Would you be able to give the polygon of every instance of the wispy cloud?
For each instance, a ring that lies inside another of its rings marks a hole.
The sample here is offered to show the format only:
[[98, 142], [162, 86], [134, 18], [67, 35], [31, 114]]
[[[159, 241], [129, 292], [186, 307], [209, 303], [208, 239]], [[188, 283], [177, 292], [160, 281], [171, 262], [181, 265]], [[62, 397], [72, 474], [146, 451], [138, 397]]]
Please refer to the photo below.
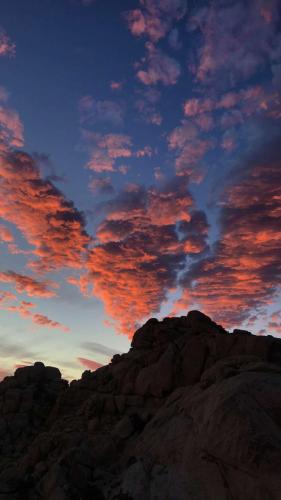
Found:
[[66, 333], [70, 331], [69, 327], [68, 327], [61, 323], [57, 321], [51, 319], [45, 315], [32, 311], [36, 306], [35, 304], [26, 302], [27, 301], [22, 301], [18, 304], [14, 305], [14, 304], [10, 305], [6, 304], [6, 305], [1, 304], [0, 307], [5, 310], [18, 314], [25, 319], [30, 319], [36, 326], [43, 327], [51, 329], [58, 329]]
[[12, 42], [8, 35], [2, 30], [0, 28], [0, 57], [8, 56], [9, 57], [15, 56], [16, 50], [16, 46], [14, 42]]
[[79, 102], [80, 119], [82, 124], [108, 126], [118, 127], [123, 125], [124, 121], [124, 110], [117, 102], [108, 100], [95, 100], [90, 94], [81, 98]]
[[111, 180], [108, 176], [103, 178], [95, 178], [90, 181], [89, 186], [90, 190], [95, 193], [106, 195], [110, 195], [110, 194], [114, 193], [114, 188]]
[[111, 357], [116, 354], [121, 354], [121, 351], [109, 347], [104, 345], [97, 342], [90, 341], [86, 341], [82, 343], [81, 344], [81, 348], [82, 348], [90, 352], [96, 353], [97, 354], [101, 354], [106, 356]]
[[23, 126], [18, 113], [11, 109], [6, 106], [0, 105], [0, 152], [6, 150], [10, 147], [14, 147], [19, 148], [24, 145]]

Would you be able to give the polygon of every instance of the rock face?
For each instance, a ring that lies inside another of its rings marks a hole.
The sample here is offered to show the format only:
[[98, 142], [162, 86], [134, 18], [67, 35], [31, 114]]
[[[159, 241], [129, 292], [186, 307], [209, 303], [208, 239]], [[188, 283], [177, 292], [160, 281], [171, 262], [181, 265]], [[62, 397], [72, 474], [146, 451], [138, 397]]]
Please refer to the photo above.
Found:
[[239, 329], [230, 334], [199, 311], [191, 311], [187, 316], [179, 318], [151, 319], [135, 333], [130, 351], [122, 355], [115, 355], [109, 365], [92, 372], [86, 371], [80, 380], [68, 384], [62, 380], [58, 370], [38, 363], [31, 367], [18, 369], [13, 377], [7, 377], [0, 385], [0, 500], [281, 500], [281, 341], [270, 337], [257, 337]]

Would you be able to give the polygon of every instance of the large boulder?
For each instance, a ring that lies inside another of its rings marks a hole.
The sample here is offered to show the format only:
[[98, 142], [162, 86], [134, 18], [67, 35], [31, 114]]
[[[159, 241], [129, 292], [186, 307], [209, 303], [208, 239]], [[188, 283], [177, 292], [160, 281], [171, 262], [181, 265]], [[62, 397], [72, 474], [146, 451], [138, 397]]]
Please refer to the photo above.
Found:
[[7, 377], [0, 385], [0, 500], [273, 500], [280, 500], [281, 476], [281, 341], [270, 337], [257, 337], [246, 331], [236, 329], [231, 334], [199, 311], [192, 311], [179, 318], [151, 319], [135, 333], [130, 351], [125, 354], [114, 356], [110, 364], [93, 372], [85, 371], [81, 379], [68, 384], [62, 380], [58, 369], [37, 363], [33, 366], [17, 369], [13, 377]]

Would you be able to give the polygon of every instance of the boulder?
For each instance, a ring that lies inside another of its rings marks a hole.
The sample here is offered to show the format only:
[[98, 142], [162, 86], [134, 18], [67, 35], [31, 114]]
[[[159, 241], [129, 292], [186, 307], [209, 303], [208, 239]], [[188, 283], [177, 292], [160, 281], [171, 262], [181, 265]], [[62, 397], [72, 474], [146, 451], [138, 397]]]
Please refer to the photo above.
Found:
[[7, 377], [0, 384], [0, 500], [175, 500], [280, 500], [281, 476], [281, 341], [271, 337], [257, 337], [246, 331], [237, 329], [230, 333], [199, 311], [190, 311], [187, 315], [179, 318], [151, 319], [135, 333], [129, 353], [114, 356], [110, 364], [94, 372], [85, 371], [80, 379], [68, 384], [62, 380], [58, 369], [38, 362], [31, 366], [17, 369], [13, 377]]

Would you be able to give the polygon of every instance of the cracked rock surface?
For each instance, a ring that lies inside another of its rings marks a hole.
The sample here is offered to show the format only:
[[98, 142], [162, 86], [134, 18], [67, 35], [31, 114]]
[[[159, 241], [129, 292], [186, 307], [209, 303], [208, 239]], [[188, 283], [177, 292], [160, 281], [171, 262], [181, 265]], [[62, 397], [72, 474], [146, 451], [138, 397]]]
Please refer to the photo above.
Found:
[[62, 380], [58, 369], [37, 363], [33, 366], [18, 369], [13, 377], [7, 377], [0, 384], [0, 500], [281, 500], [281, 341], [271, 337], [257, 337], [245, 331], [235, 330], [230, 334], [199, 311], [192, 311], [180, 318], [151, 319], [135, 333], [130, 352], [114, 356], [110, 364], [93, 372], [85, 371], [81, 379], [70, 384]]

